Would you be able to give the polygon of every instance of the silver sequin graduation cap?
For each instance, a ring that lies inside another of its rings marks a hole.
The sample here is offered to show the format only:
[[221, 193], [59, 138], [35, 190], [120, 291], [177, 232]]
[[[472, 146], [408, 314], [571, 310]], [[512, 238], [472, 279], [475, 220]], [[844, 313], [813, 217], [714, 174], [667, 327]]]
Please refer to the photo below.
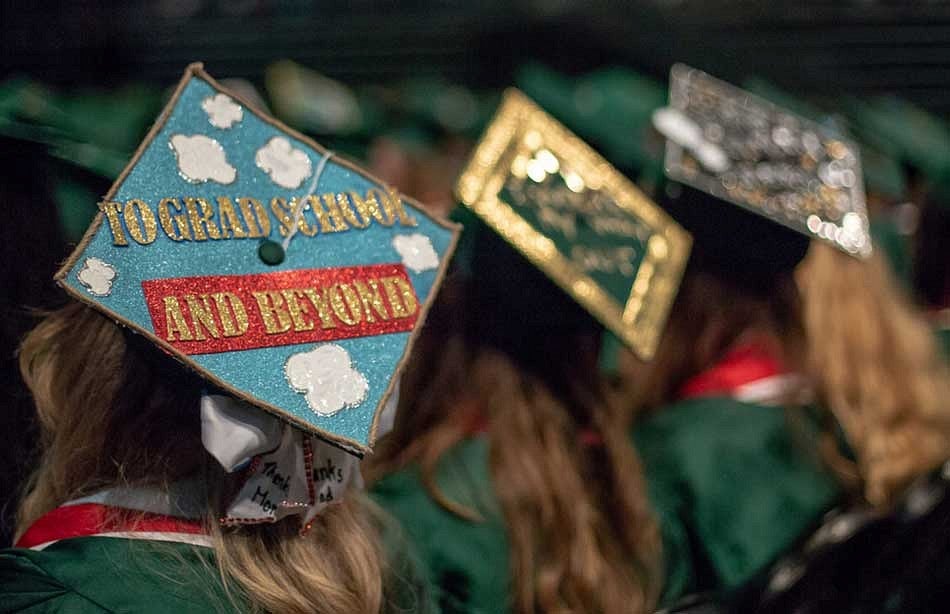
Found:
[[669, 106], [654, 112], [653, 125], [667, 138], [665, 164], [667, 177], [744, 208], [805, 235], [822, 240], [855, 257], [866, 258], [872, 253], [858, 147], [822, 126], [691, 67], [678, 64], [671, 69]]

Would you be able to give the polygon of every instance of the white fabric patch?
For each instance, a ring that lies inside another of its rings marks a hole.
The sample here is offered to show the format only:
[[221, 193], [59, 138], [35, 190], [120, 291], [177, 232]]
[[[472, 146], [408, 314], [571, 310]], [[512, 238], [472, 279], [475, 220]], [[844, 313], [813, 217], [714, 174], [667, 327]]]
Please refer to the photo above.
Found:
[[224, 94], [219, 93], [214, 96], [206, 98], [201, 102], [201, 107], [207, 114], [210, 122], [214, 127], [222, 129], [229, 129], [236, 123], [242, 121], [243, 117], [243, 108], [228, 96]]
[[702, 131], [698, 125], [679, 110], [667, 106], [656, 110], [652, 116], [652, 123], [659, 132], [682, 147], [691, 148], [703, 141]]
[[731, 162], [724, 150], [717, 145], [704, 141], [691, 150], [703, 166], [712, 172], [717, 173], [722, 173], [728, 170], [731, 166]]
[[315, 436], [312, 440], [313, 450], [313, 462], [312, 473], [314, 481], [315, 499], [313, 504], [307, 512], [303, 519], [303, 524], [305, 528], [317, 514], [328, 506], [342, 501], [344, 493], [350, 489], [362, 490], [363, 482], [360, 470], [360, 458], [325, 442]]
[[142, 486], [109, 488], [81, 498], [70, 500], [59, 507], [66, 507], [91, 503], [146, 512], [153, 514], [173, 516], [178, 518], [199, 519], [203, 517], [206, 511], [207, 501], [203, 478], [194, 476], [172, 482], [165, 488], [158, 488], [154, 486]]
[[424, 235], [416, 233], [409, 235], [398, 235], [392, 239], [392, 246], [400, 255], [405, 266], [416, 273], [437, 268], [439, 264], [439, 257], [432, 245], [430, 238]]
[[280, 446], [275, 451], [256, 457], [251, 472], [239, 493], [227, 510], [226, 523], [250, 523], [275, 522], [291, 515], [301, 515], [302, 532], [306, 531], [309, 524], [317, 514], [328, 506], [342, 501], [347, 490], [351, 488], [361, 489], [363, 485], [358, 457], [287, 425], [284, 430]]
[[364, 375], [353, 368], [349, 354], [343, 347], [333, 344], [326, 344], [315, 347], [312, 351], [292, 355], [284, 365], [285, 376], [294, 390], [305, 395], [306, 400], [312, 411], [322, 416], [334, 415], [345, 407], [356, 407], [365, 400], [368, 390], [368, 383]]
[[245, 402], [223, 395], [203, 395], [200, 404], [202, 431], [202, 442], [205, 448], [229, 473], [247, 464], [253, 456], [276, 449], [281, 440], [282, 423], [275, 417]]
[[288, 189], [297, 189], [306, 178], [310, 176], [312, 169], [311, 161], [305, 152], [292, 146], [289, 140], [283, 137], [272, 137], [265, 146], [257, 150], [255, 158], [256, 165], [267, 174], [275, 184]]
[[238, 523], [257, 522], [274, 522], [292, 514], [296, 514], [313, 503], [313, 495], [308, 478], [304, 445], [305, 433], [288, 425], [284, 427], [280, 444], [276, 450], [255, 457], [250, 474], [236, 497], [227, 510], [227, 519]]
[[89, 257], [84, 261], [83, 265], [77, 274], [78, 280], [87, 290], [91, 294], [97, 296], [108, 296], [111, 292], [113, 281], [117, 276], [117, 272], [113, 266], [98, 258], [94, 257]]
[[282, 422], [275, 417], [245, 402], [221, 395], [204, 395], [201, 400], [202, 440], [205, 448], [230, 472], [243, 468], [250, 461], [244, 481], [238, 494], [228, 506], [224, 520], [224, 524], [246, 524], [275, 522], [289, 516], [299, 515], [303, 533], [315, 516], [327, 506], [341, 501], [347, 488], [362, 488], [363, 484], [359, 469], [360, 457]]
[[724, 149], [705, 138], [699, 125], [680, 110], [670, 107], [665, 107], [656, 110], [652, 116], [652, 122], [655, 128], [666, 138], [689, 151], [705, 168], [715, 173], [723, 173], [731, 167], [731, 162]]
[[228, 163], [224, 149], [219, 142], [212, 138], [198, 134], [190, 136], [176, 134], [171, 137], [169, 143], [176, 156], [179, 172], [186, 181], [193, 183], [200, 183], [210, 181], [225, 185], [233, 183], [237, 175], [236, 169]]

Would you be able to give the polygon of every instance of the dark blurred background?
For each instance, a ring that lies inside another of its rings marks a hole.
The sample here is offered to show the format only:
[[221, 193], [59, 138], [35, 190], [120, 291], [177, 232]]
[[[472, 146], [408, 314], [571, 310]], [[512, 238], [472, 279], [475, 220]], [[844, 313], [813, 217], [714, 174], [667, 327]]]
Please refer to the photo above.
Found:
[[127, 161], [187, 64], [196, 61], [247, 98], [330, 147], [364, 162], [378, 175], [443, 214], [453, 205], [452, 182], [505, 86], [518, 85], [648, 190], [658, 170], [659, 150], [648, 129], [650, 113], [665, 102], [665, 79], [673, 62], [684, 62], [750, 89], [861, 142], [869, 202], [878, 241], [920, 304], [945, 326], [949, 296], [946, 241], [950, 236], [950, 127], [950, 2], [892, 2], [869, 0], [770, 2], [675, 0], [603, 3], [559, 0], [405, 2], [277, 0], [212, 0], [100, 2], [3, 2], [0, 11], [0, 202], [7, 213], [0, 227], [2, 402], [0, 431], [0, 544], [9, 541], [12, 509], [36, 443], [30, 401], [16, 373], [15, 347], [40, 308], [51, 308], [65, 300], [48, 280], [93, 216], [97, 202]]
[[760, 2], [712, 0], [665, 0], [595, 3], [574, 0], [444, 1], [178, 0], [101, 2], [97, 1], [5, 2], [3, 11], [2, 72], [31, 75], [53, 84], [110, 87], [136, 80], [165, 85], [174, 81], [185, 64], [200, 58], [212, 74], [261, 80], [268, 64], [289, 57], [349, 84], [377, 84], [422, 75], [437, 75], [475, 87], [500, 87], [510, 83], [514, 70], [527, 58], [539, 58], [565, 70], [585, 70], [609, 63], [629, 64], [654, 77], [664, 78], [672, 61], [687, 62], [734, 82], [754, 73], [794, 91], [818, 95], [897, 93], [939, 114], [950, 111], [950, 4], [937, 0], [910, 2], [867, 0]]

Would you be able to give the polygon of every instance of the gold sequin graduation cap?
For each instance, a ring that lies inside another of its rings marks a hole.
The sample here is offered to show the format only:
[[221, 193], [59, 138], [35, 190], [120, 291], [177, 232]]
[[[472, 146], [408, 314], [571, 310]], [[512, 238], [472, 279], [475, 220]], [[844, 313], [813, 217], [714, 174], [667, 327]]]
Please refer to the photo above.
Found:
[[871, 245], [858, 147], [822, 126], [691, 67], [678, 64], [671, 69], [669, 106], [654, 113], [654, 125], [666, 138], [665, 172], [669, 178], [725, 200], [810, 237], [820, 239], [855, 257], [864, 258], [871, 254]]
[[517, 90], [509, 89], [456, 186], [463, 204], [594, 317], [645, 360], [653, 356], [692, 244], [689, 235], [596, 152]]

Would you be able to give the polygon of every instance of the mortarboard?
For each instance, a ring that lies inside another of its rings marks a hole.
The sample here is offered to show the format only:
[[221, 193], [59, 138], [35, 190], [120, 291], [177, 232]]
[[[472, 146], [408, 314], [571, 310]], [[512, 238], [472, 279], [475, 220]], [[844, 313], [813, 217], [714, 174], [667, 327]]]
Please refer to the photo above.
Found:
[[[668, 178], [789, 228], [803, 236], [822, 240], [853, 256], [866, 258], [871, 251], [859, 153], [856, 145], [815, 122], [794, 114], [750, 93], [718, 80], [699, 70], [677, 63], [670, 72], [670, 105], [654, 113], [654, 125], [667, 138], [665, 171]], [[714, 228], [716, 220], [714, 212], [707, 212], [706, 226]]]
[[[906, 183], [903, 170], [897, 157], [866, 139], [860, 139], [860, 155], [864, 179], [868, 191], [892, 199], [902, 199], [906, 193]], [[824, 126], [830, 131], [844, 134], [850, 136], [854, 129], [843, 115], [829, 112], [797, 97], [767, 81], [754, 77], [743, 81], [744, 89], [777, 105]]]
[[358, 453], [370, 451], [376, 437], [378, 417], [444, 272], [459, 232], [456, 226], [433, 219], [423, 209], [352, 164], [260, 112], [225, 90], [197, 64], [190, 66], [148, 136], [102, 201], [93, 224], [55, 279], [71, 295], [145, 337], [229, 395], [270, 413], [301, 430]]
[[660, 83], [624, 67], [608, 67], [571, 79], [541, 64], [529, 63], [518, 70], [516, 83], [523, 92], [576, 134], [599, 149], [614, 165], [626, 170], [650, 169], [657, 164], [647, 144], [647, 133], [652, 112], [665, 104], [665, 92]]
[[[510, 89], [505, 92], [502, 103], [458, 181], [457, 190], [463, 205], [461, 213], [478, 221], [553, 282], [579, 306], [646, 360], [652, 357], [687, 260], [691, 241], [690, 236], [603, 158], [519, 91]], [[515, 300], [526, 292], [520, 282], [531, 280], [518, 278], [508, 290], [496, 293], [499, 300]], [[522, 326], [531, 326], [531, 319], [549, 320], [548, 305], [539, 300]], [[466, 225], [466, 236], [476, 224]]]

